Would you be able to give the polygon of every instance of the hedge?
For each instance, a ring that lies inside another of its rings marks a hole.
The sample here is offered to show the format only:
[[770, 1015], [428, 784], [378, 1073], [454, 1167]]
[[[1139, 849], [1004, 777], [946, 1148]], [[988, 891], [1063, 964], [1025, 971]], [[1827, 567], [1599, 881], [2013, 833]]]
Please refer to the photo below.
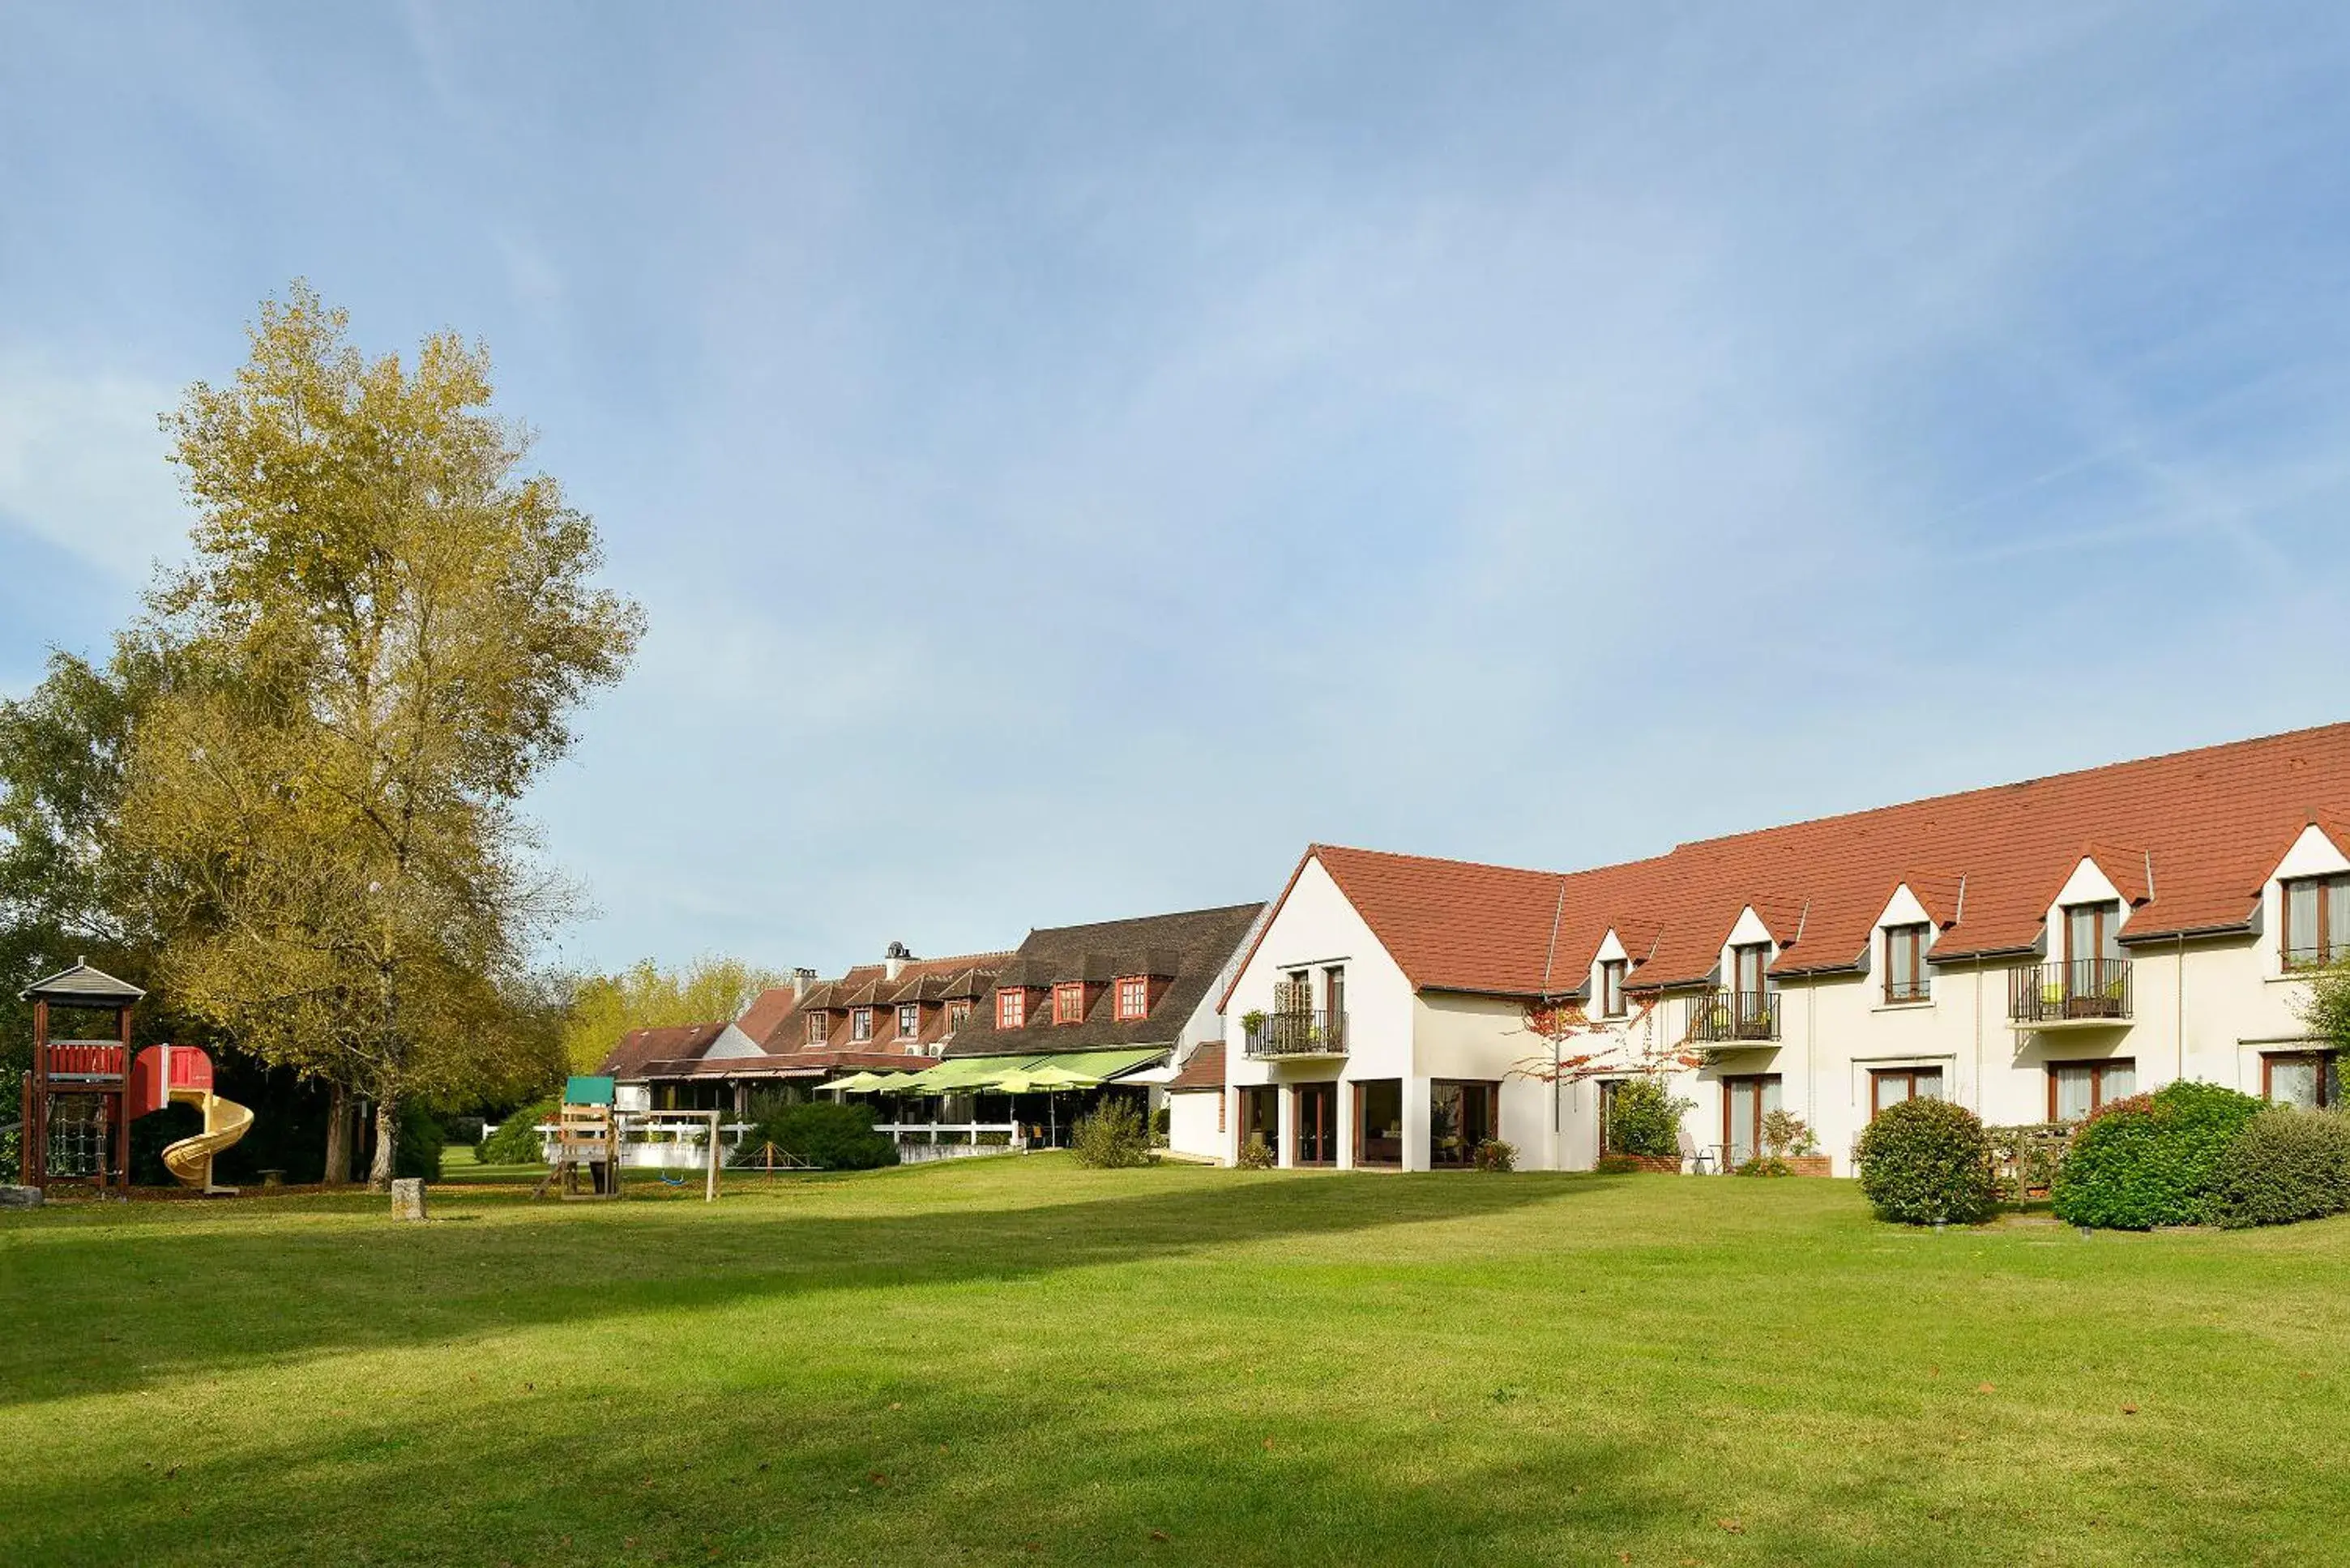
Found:
[[733, 1163], [739, 1167], [755, 1167], [764, 1164], [764, 1146], [772, 1141], [779, 1151], [827, 1170], [860, 1170], [897, 1165], [900, 1159], [894, 1140], [874, 1130], [870, 1109], [865, 1106], [823, 1101], [782, 1106], [753, 1124], [735, 1150]]
[[1911, 1224], [1939, 1222], [1976, 1223], [1990, 1217], [1995, 1207], [1991, 1146], [1981, 1120], [1966, 1108], [1946, 1101], [1921, 1097], [1897, 1104], [1879, 1113], [1864, 1132], [1855, 1149], [1863, 1191], [1880, 1219]]
[[2340, 1115], [2272, 1105], [2247, 1121], [2218, 1162], [2210, 1203], [2210, 1218], [2231, 1228], [2289, 1223], [2350, 1210], [2350, 1125]]
[[2237, 1137], [2262, 1107], [2260, 1100], [2220, 1085], [2181, 1079], [2148, 1095], [2131, 1096], [2103, 1106], [2076, 1131], [2053, 1186], [2054, 1210], [2059, 1218], [2075, 1225], [2129, 1230], [2199, 1223], [2213, 1217], [2212, 1200], [2221, 1162]]

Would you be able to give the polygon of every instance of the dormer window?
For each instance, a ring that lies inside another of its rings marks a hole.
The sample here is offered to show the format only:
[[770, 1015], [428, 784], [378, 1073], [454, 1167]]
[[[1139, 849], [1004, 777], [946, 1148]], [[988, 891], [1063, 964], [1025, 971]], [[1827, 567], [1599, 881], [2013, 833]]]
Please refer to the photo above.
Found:
[[873, 1033], [873, 1010], [869, 1007], [860, 1007], [850, 1010], [851, 1042], [869, 1042]]
[[949, 1001], [946, 1010], [946, 1033], [950, 1036], [962, 1027], [968, 1020], [972, 1005], [969, 1000], [959, 999]]
[[2283, 883], [2282, 948], [2286, 969], [2320, 968], [2350, 957], [2350, 873], [2294, 879]]
[[1086, 988], [1082, 981], [1057, 983], [1054, 989], [1054, 1023], [1069, 1024], [1082, 1023], [1086, 1010]]
[[1885, 1000], [1889, 1004], [1921, 1002], [1930, 999], [1925, 962], [1930, 930], [1929, 924], [1918, 923], [1887, 927], [1885, 930], [1886, 950]]
[[1001, 1030], [1014, 1030], [1025, 1027], [1025, 992], [1019, 989], [1007, 989], [997, 992], [997, 1028]]
[[901, 1038], [910, 1039], [918, 1035], [920, 1028], [920, 1003], [909, 1002], [899, 1004], [897, 1034]]
[[806, 1022], [806, 1044], [812, 1048], [820, 1048], [825, 1045], [828, 1038], [829, 1020], [827, 1014], [820, 1012], [809, 1014]]
[[1625, 1015], [1624, 984], [1628, 968], [1627, 960], [1606, 960], [1599, 965], [1599, 1015], [1603, 1018], [1619, 1018]]
[[1116, 997], [1116, 1018], [1122, 1023], [1145, 1019], [1149, 1012], [1149, 983], [1147, 977], [1123, 977], [1117, 981]]

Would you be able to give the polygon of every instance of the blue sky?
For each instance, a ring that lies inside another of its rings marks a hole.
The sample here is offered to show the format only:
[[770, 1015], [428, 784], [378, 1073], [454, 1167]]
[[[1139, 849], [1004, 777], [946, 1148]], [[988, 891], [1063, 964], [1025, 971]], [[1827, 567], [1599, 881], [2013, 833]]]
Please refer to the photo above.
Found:
[[1743, 827], [2345, 717], [2350, 523], [2350, 15], [2337, 6], [894, 6], [36, 5], [0, 0], [0, 691], [29, 686], [47, 646], [97, 649], [186, 527], [152, 418], [191, 380], [229, 374], [259, 298], [307, 276], [380, 349], [450, 326], [490, 343], [505, 408], [539, 429], [538, 459], [602, 524], [612, 578], [649, 609], [643, 658], [532, 802], [550, 850], [599, 908], [561, 948], [583, 964], [718, 951], [834, 970], [901, 939], [923, 954], [1014, 945], [1028, 928], [1270, 896], [1309, 839], [1544, 866], [1592, 865]]

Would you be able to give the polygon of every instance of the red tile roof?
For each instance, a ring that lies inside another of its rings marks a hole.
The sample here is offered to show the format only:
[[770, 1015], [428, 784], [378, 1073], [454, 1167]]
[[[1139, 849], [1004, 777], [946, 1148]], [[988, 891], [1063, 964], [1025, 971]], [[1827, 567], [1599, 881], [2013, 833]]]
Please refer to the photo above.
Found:
[[1907, 883], [1941, 928], [1935, 960], [2025, 951], [2040, 939], [2045, 911], [2084, 857], [2094, 860], [2130, 904], [2123, 941], [2245, 927], [2263, 882], [2304, 827], [2319, 822], [2350, 852], [2350, 724], [2338, 724], [1681, 845], [1667, 856], [1573, 873], [1543, 872], [1317, 845], [1305, 857], [1321, 863], [1417, 988], [1516, 995], [1577, 990], [1611, 926], [1638, 962], [1628, 980], [1635, 988], [1700, 982], [1717, 967], [1721, 947], [1743, 910], [1752, 906], [1783, 949], [1773, 968], [1780, 975], [1851, 968], [1864, 961], [1876, 921], [1897, 887]]
[[1224, 1085], [1225, 1047], [1222, 1042], [1207, 1042], [1198, 1046], [1178, 1073], [1166, 1085], [1169, 1093], [1221, 1090]]
[[602, 1075], [621, 1077], [641, 1077], [648, 1063], [699, 1057], [727, 1026], [724, 1021], [691, 1024], [640, 1029], [628, 1033], [599, 1066]]

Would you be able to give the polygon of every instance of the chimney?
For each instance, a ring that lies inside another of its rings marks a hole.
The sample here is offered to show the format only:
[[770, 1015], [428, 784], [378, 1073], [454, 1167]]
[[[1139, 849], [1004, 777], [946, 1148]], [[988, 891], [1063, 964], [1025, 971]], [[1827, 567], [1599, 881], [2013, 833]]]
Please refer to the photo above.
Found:
[[901, 941], [892, 941], [889, 945], [885, 957], [885, 971], [887, 978], [893, 981], [899, 979], [907, 964], [912, 961], [913, 956]]
[[792, 972], [791, 981], [795, 1002], [803, 1001], [816, 983], [816, 971], [809, 968], [796, 968]]

